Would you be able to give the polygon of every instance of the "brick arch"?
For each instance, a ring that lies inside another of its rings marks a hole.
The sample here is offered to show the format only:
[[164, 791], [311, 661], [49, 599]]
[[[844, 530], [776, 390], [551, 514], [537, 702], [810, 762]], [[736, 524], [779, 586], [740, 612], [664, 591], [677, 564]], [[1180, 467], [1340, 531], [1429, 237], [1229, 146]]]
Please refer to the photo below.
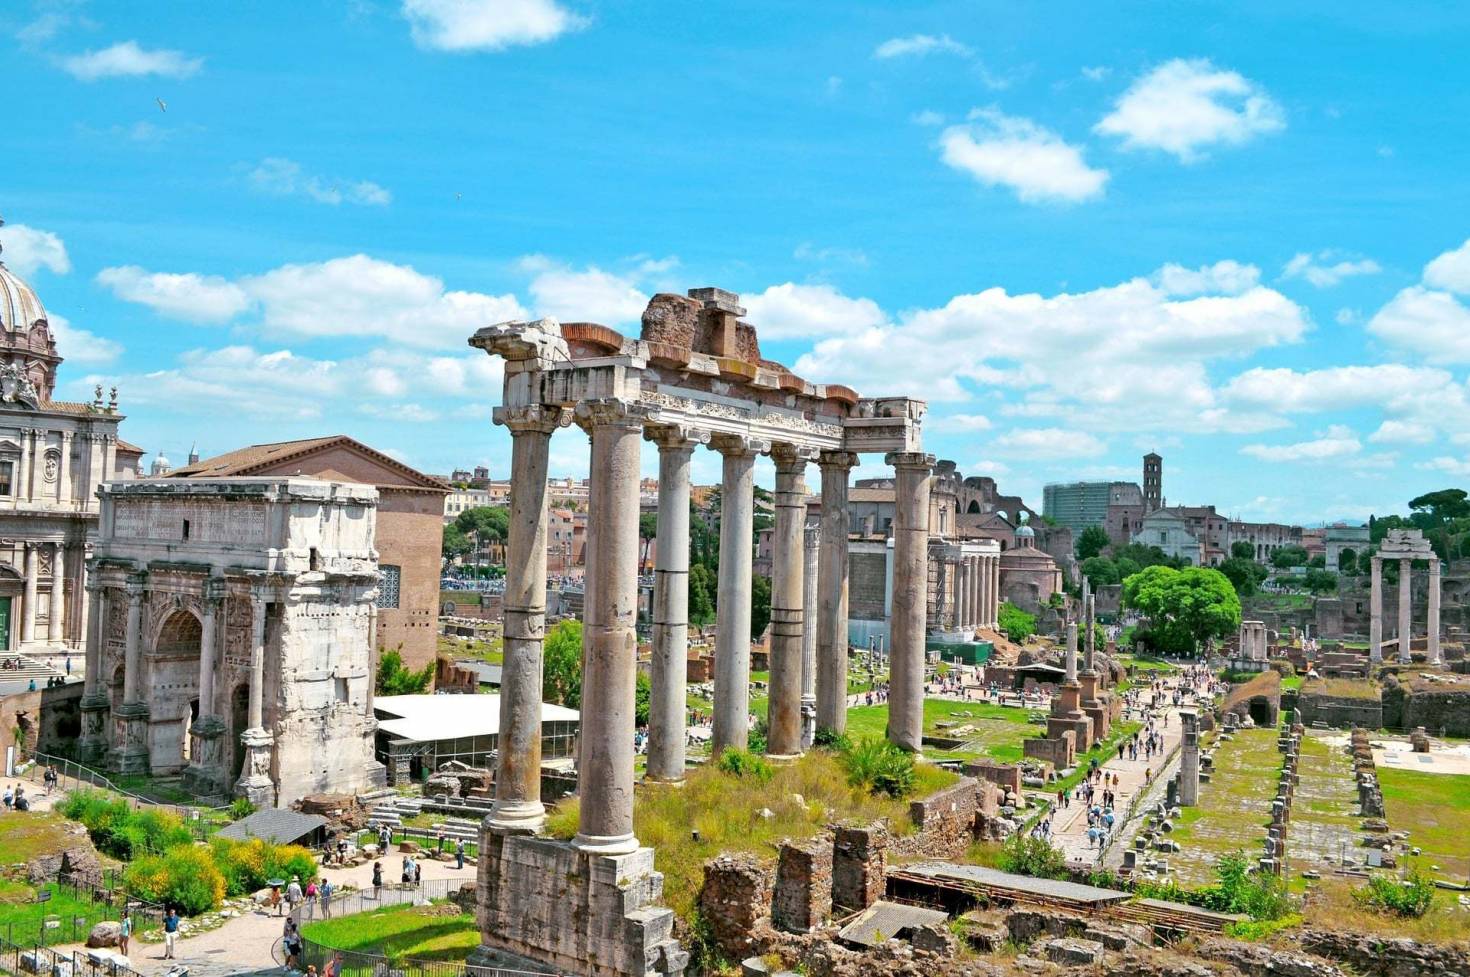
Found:
[[161, 652], [198, 651], [202, 642], [202, 622], [190, 608], [181, 608], [175, 610], [164, 618], [152, 643], [154, 650]]

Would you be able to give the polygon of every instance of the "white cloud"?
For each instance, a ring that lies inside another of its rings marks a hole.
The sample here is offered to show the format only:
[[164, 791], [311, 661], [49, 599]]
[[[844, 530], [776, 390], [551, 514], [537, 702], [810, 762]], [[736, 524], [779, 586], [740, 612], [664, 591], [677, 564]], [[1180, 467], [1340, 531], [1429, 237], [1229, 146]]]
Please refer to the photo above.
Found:
[[1240, 452], [1263, 461], [1276, 462], [1325, 461], [1345, 458], [1359, 453], [1362, 447], [1361, 442], [1350, 428], [1340, 425], [1333, 425], [1319, 437], [1313, 440], [1281, 445], [1252, 444], [1241, 448]]
[[1042, 460], [1093, 457], [1103, 454], [1107, 448], [1106, 444], [1098, 438], [1085, 432], [1056, 428], [1015, 429], [994, 439], [991, 444], [1029, 460]]
[[940, 136], [941, 158], [946, 165], [969, 174], [987, 186], [1004, 186], [1015, 191], [1021, 201], [1029, 203], [1078, 202], [1100, 196], [1108, 178], [1108, 171], [1089, 167], [1078, 148], [1067, 143], [1054, 133], [1027, 119], [1007, 116], [995, 110], [985, 109], [972, 112], [968, 123], [948, 127]]
[[339, 205], [344, 202], [362, 205], [384, 206], [392, 202], [392, 194], [387, 189], [371, 181], [336, 180], [326, 179], [306, 173], [298, 162], [283, 158], [269, 157], [261, 161], [248, 175], [249, 183], [259, 192], [276, 196], [303, 196], [321, 203]]
[[548, 42], [563, 34], [583, 27], [588, 21], [554, 0], [402, 0], [402, 13], [409, 21], [413, 40], [420, 48], [453, 52], [498, 51], [514, 46], [533, 45]]
[[1459, 459], [1449, 456], [1438, 456], [1427, 462], [1416, 464], [1416, 468], [1441, 472], [1457, 477], [1470, 477], [1470, 459]]
[[227, 321], [242, 313], [249, 306], [249, 297], [240, 286], [222, 277], [196, 274], [150, 273], [137, 265], [104, 268], [96, 277], [97, 283], [109, 289], [120, 299], [144, 305], [166, 317], [200, 323], [219, 323]]
[[1104, 66], [1085, 66], [1081, 68], [1081, 73], [1084, 78], [1090, 81], [1099, 82], [1105, 80], [1111, 73], [1111, 68]]
[[1260, 272], [1256, 266], [1229, 260], [1223, 260], [1212, 265], [1191, 269], [1172, 263], [1162, 267], [1155, 277], [1161, 288], [1171, 296], [1193, 296], [1207, 294], [1239, 295], [1259, 285]]
[[421, 423], [433, 422], [439, 419], [440, 415], [437, 411], [416, 403], [397, 403], [389, 404], [365, 403], [358, 406], [359, 412], [382, 420]]
[[993, 427], [993, 422], [989, 416], [978, 414], [969, 414], [961, 413], [928, 419], [925, 429], [939, 433], [950, 432], [972, 432], [988, 430]]
[[1417, 353], [1430, 362], [1445, 363], [1470, 363], [1470, 309], [1448, 292], [1430, 290], [1416, 284], [1402, 290], [1372, 317], [1367, 326], [1369, 331], [1397, 348]]
[[520, 259], [520, 268], [533, 275], [528, 287], [536, 313], [555, 317], [564, 321], [589, 321], [611, 326], [629, 325], [640, 322], [649, 297], [638, 288], [633, 277], [608, 272], [594, 266], [578, 270], [540, 255]]
[[1201, 151], [1218, 144], [1233, 145], [1284, 128], [1284, 115], [1278, 104], [1256, 84], [1233, 71], [1217, 69], [1209, 60], [1174, 59], [1161, 65], [1139, 79], [1116, 101], [1114, 110], [1099, 122], [1094, 131], [1121, 138], [1126, 149], [1146, 148], [1163, 150], [1188, 163], [1201, 157]]
[[20, 276], [29, 277], [43, 267], [56, 274], [68, 274], [72, 268], [63, 240], [56, 233], [20, 224], [5, 224], [0, 230], [0, 258]]
[[874, 50], [873, 57], [880, 60], [917, 56], [921, 57], [934, 53], [945, 53], [968, 57], [972, 53], [969, 47], [953, 39], [947, 34], [941, 35], [916, 34], [908, 36], [892, 38], [882, 43]]
[[114, 361], [123, 351], [121, 344], [73, 326], [67, 318], [48, 310], [48, 324], [60, 355], [69, 363], [102, 365]]
[[942, 125], [945, 120], [945, 116], [934, 110], [927, 109], [917, 112], [911, 116], [911, 120], [914, 124], [926, 127], [936, 127]]
[[273, 420], [321, 418], [325, 406], [357, 380], [335, 362], [299, 356], [286, 349], [264, 352], [242, 345], [211, 350], [195, 349], [181, 355], [177, 367], [132, 375], [90, 378], [86, 382], [116, 382], [127, 401], [176, 411], [179, 404], [189, 404], [192, 413], [234, 418], [246, 417]]
[[190, 57], [179, 51], [166, 49], [147, 50], [139, 46], [136, 41], [128, 40], [103, 49], [61, 58], [61, 66], [76, 78], [88, 82], [111, 77], [136, 77], [153, 75], [172, 78], [185, 78], [196, 74], [203, 65], [203, 58]]
[[1330, 250], [1316, 253], [1297, 253], [1285, 266], [1282, 273], [1283, 279], [1302, 278], [1318, 288], [1334, 287], [1346, 278], [1380, 273], [1381, 269], [1377, 262], [1370, 259], [1353, 260], [1342, 257]]
[[1415, 422], [1388, 419], [1384, 421], [1368, 438], [1369, 442], [1396, 444], [1426, 444], [1434, 441], [1435, 433], [1430, 425]]
[[1297, 372], [1288, 368], [1253, 368], [1232, 378], [1221, 391], [1222, 399], [1232, 404], [1253, 407], [1267, 407], [1292, 412], [1317, 412], [1392, 404], [1430, 390], [1438, 396], [1454, 382], [1448, 371], [1395, 364], [1344, 366]]
[[1334, 314], [1334, 321], [1341, 325], [1347, 326], [1361, 321], [1361, 314], [1358, 310], [1347, 307], [1342, 307]]
[[875, 302], [866, 298], [849, 298], [827, 284], [802, 285], [789, 282], [768, 287], [763, 293], [742, 297], [748, 312], [747, 320], [756, 325], [759, 337], [773, 339], [794, 339], [846, 334], [879, 327], [887, 321], [885, 315]]
[[1426, 266], [1423, 276], [1424, 283], [1430, 287], [1470, 295], [1470, 240], [1468, 240], [1458, 248], [1439, 255]]
[[1011, 472], [1011, 467], [1001, 461], [989, 459], [983, 459], [974, 463], [966, 469], [967, 474], [996, 477], [1007, 475]]
[[859, 249], [832, 247], [818, 247], [810, 242], [802, 242], [793, 252], [794, 259], [822, 264], [847, 264], [865, 268], [870, 262], [866, 253]]

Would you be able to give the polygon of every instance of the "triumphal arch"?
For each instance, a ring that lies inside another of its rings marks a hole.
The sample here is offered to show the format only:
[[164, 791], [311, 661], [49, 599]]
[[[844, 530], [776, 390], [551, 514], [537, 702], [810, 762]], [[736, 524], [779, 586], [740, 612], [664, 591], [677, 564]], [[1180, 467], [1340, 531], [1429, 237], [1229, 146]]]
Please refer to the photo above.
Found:
[[[479, 895], [485, 962], [532, 962], [601, 976], [681, 972], [687, 957], [671, 939], [672, 913], [656, 907], [661, 885], [650, 848], [641, 847], [633, 832], [634, 736], [640, 449], [645, 440], [656, 446], [659, 460], [658, 541], [653, 606], [653, 665], [648, 778], [677, 782], [684, 770], [690, 460], [695, 449], [715, 450], [723, 457], [713, 730], [715, 751], [747, 746], [754, 460], [768, 454], [776, 468], [768, 752], [779, 759], [802, 752], [802, 634], [815, 628], [816, 724], [839, 733], [846, 723], [848, 479], [861, 453], [880, 453], [896, 471], [889, 739], [916, 753], [921, 746], [929, 535], [929, 487], [933, 458], [921, 449], [923, 402], [904, 397], [864, 398], [846, 386], [813, 383], [761, 356], [755, 328], [745, 322], [737, 294], [703, 287], [686, 295], [658, 294], [649, 302], [636, 340], [594, 323], [511, 322], [480, 330], [469, 343], [505, 360], [503, 400], [493, 417], [513, 435], [512, 480], [496, 801], [482, 836]], [[578, 833], [570, 844], [535, 837], [545, 815], [540, 796], [540, 714], [546, 578], [547, 472], [550, 435], [573, 423], [590, 435], [590, 472]], [[805, 474], [814, 463], [821, 475], [816, 621], [804, 620]]]

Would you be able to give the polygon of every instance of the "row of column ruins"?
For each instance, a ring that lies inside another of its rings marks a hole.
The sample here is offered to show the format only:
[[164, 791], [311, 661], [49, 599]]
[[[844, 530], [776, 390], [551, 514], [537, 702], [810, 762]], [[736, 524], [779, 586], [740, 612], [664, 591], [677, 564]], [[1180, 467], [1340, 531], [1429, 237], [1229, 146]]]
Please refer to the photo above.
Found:
[[1000, 559], [998, 554], [968, 554], [961, 552], [950, 565], [954, 576], [954, 589], [952, 615], [952, 627], [960, 631], [997, 627], [1000, 584]]

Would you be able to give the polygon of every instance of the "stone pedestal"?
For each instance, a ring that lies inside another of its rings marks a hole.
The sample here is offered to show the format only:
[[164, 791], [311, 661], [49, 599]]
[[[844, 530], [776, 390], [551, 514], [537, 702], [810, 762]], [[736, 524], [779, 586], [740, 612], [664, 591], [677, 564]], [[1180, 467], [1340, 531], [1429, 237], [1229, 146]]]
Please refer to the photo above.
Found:
[[81, 729], [78, 744], [78, 758], [82, 763], [92, 766], [99, 766], [105, 761], [108, 749], [107, 725], [110, 709], [110, 703], [106, 695], [100, 694], [84, 695], [80, 702], [81, 720]]
[[148, 740], [149, 710], [146, 703], [134, 702], [121, 705], [113, 715], [114, 725], [113, 745], [108, 759], [109, 769], [117, 773], [132, 774], [146, 774], [150, 772]]
[[191, 728], [191, 762], [183, 774], [183, 787], [195, 796], [206, 796], [226, 793], [228, 778], [225, 757], [226, 726], [219, 717], [207, 716], [196, 721]]
[[274, 807], [276, 798], [276, 789], [270, 773], [274, 741], [274, 736], [262, 727], [244, 730], [240, 739], [245, 749], [245, 756], [240, 777], [234, 787], [234, 796], [248, 799], [259, 808]]

